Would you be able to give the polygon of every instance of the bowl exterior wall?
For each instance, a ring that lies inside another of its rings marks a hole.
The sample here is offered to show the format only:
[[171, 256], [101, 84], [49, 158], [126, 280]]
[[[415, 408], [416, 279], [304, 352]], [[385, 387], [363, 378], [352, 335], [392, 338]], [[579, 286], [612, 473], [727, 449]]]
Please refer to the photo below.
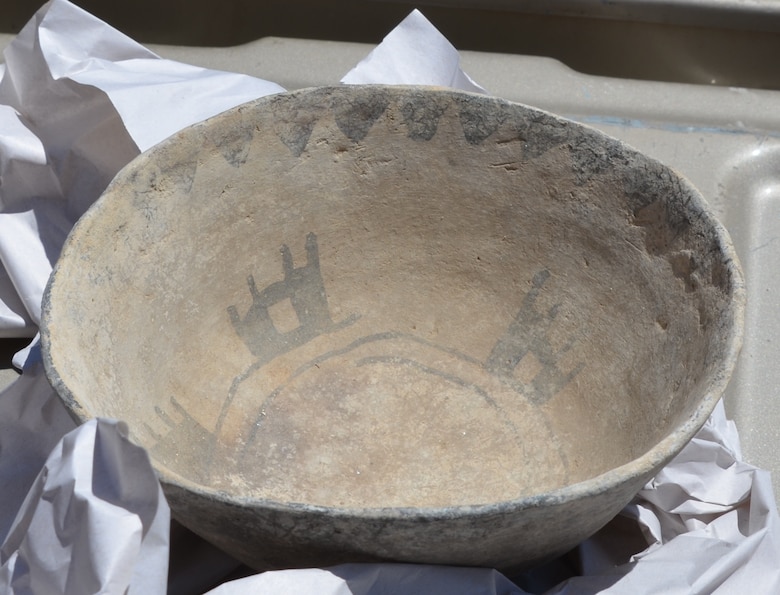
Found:
[[462, 508], [453, 508], [450, 515], [445, 510], [429, 516], [417, 510], [367, 511], [363, 514], [336, 514], [322, 509], [307, 506], [280, 508], [272, 506], [244, 505], [213, 499], [209, 495], [191, 491], [174, 484], [163, 484], [164, 491], [177, 520], [192, 531], [254, 569], [260, 571], [289, 568], [322, 567], [355, 562], [396, 562], [491, 567], [510, 574], [562, 555], [606, 525], [634, 496], [653, 473], [640, 477], [630, 477], [621, 485], [605, 491], [597, 490], [580, 498], [556, 503], [540, 500], [537, 505], [521, 507], [506, 505], [473, 515], [463, 514]]

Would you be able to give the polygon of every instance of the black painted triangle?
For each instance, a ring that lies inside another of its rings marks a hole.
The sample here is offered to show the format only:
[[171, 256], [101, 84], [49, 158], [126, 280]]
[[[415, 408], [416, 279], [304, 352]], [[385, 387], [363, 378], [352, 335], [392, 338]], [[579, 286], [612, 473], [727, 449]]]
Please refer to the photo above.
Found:
[[227, 163], [234, 167], [238, 168], [246, 162], [250, 149], [254, 131], [252, 126], [245, 124], [225, 129], [221, 128], [217, 129], [220, 134], [217, 138], [212, 138], [212, 140]]
[[293, 121], [279, 122], [274, 126], [276, 134], [288, 148], [295, 157], [300, 157], [307, 145], [311, 136], [316, 120], [308, 121]]
[[446, 110], [448, 103], [447, 99], [418, 92], [413, 92], [401, 102], [400, 110], [408, 130], [408, 137], [414, 140], [431, 140], [437, 131], [440, 118]]
[[494, 104], [489, 104], [482, 99], [467, 97], [457, 98], [460, 109], [459, 117], [466, 140], [471, 144], [476, 145], [480, 144], [498, 129], [506, 117], [504, 111]]
[[336, 123], [340, 130], [351, 140], [357, 142], [363, 140], [371, 128], [386, 110], [390, 102], [389, 98], [386, 93], [374, 90], [369, 93], [356, 93], [352, 95], [337, 95], [332, 107]]

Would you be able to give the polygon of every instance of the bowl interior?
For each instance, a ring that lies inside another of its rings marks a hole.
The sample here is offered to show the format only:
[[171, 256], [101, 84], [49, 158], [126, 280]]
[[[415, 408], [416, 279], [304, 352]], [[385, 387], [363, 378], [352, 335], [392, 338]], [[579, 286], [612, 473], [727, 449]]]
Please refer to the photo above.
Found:
[[638, 458], [716, 398], [709, 393], [733, 350], [736, 322], [734, 295], [739, 282], [729, 245], [695, 190], [661, 165], [596, 132], [531, 109], [490, 98], [429, 89], [360, 87], [311, 90], [259, 100], [178, 134], [129, 165], [72, 233], [47, 293], [44, 337], [50, 374], [77, 418], [108, 416], [128, 421], [133, 438], [148, 449], [162, 474], [240, 497], [338, 507], [441, 507], [493, 503], [551, 491], [594, 477]]

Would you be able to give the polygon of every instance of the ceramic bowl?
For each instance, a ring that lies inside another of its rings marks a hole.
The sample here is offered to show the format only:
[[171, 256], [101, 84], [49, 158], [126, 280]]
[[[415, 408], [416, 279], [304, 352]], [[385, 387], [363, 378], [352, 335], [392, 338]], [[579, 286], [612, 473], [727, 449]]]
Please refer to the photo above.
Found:
[[596, 131], [532, 108], [485, 96], [421, 87], [348, 86], [305, 90], [259, 99], [180, 132], [128, 164], [74, 230], [53, 273], [44, 302], [43, 345], [48, 377], [77, 421], [107, 416], [128, 422], [132, 439], [148, 450], [176, 519], [256, 569], [328, 565], [348, 561], [381, 560], [520, 568], [566, 551], [607, 523], [702, 427], [728, 381], [740, 346], [744, 295], [741, 273], [730, 241], [698, 192], [669, 168]]

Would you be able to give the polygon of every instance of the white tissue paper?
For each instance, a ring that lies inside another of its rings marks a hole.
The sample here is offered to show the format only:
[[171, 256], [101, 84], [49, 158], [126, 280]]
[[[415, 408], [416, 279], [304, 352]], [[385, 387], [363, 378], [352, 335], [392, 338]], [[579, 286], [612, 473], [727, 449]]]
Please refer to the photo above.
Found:
[[[525, 594], [780, 593], [780, 527], [768, 473], [742, 462], [736, 430], [719, 405], [699, 435], [608, 526], [565, 557], [511, 578], [492, 570], [397, 564], [349, 564], [331, 568], [277, 571], [229, 580], [248, 571], [228, 556], [174, 526], [169, 533], [168, 508], [145, 452], [128, 441], [123, 423], [100, 419], [76, 428], [43, 374], [36, 342], [15, 360], [24, 367], [21, 377], [0, 394], [0, 590], [5, 593], [145, 593], [275, 594], [280, 593], [375, 595], [382, 593], [470, 595]], [[137, 154], [181, 128], [256, 97], [283, 90], [276, 84], [242, 75], [209, 70], [164, 60], [65, 0], [54, 0], [44, 5], [6, 50], [0, 95], [0, 337], [33, 337], [37, 331], [43, 289], [70, 227], [98, 197], [116, 172]], [[460, 69], [458, 51], [416, 10], [342, 80], [346, 83], [430, 84], [486, 92]]]
[[0, 584], [4, 593], [23, 594], [27, 593], [82, 595], [88, 593], [124, 593], [144, 595], [161, 591], [167, 581], [169, 513], [161, 488], [145, 451], [128, 441], [122, 421], [93, 420], [63, 436], [51, 452], [30, 489], [6, 537], [1, 550]]
[[342, 84], [402, 84], [440, 86], [480, 93], [488, 92], [471, 79], [460, 67], [460, 55], [450, 43], [418, 10], [414, 10], [365, 58], [341, 79]]

